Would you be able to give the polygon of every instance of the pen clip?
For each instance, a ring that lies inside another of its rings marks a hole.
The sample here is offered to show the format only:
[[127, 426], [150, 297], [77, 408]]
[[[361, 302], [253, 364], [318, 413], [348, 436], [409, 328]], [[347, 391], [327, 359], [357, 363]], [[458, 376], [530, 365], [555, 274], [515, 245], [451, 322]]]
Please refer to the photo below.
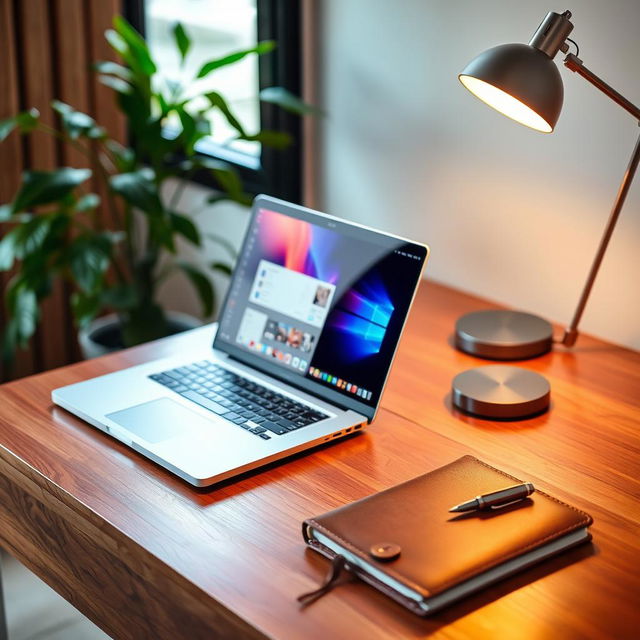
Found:
[[503, 504], [497, 505], [493, 505], [489, 507], [492, 510], [499, 510], [511, 505], [521, 502], [525, 499], [523, 498], [519, 498]]

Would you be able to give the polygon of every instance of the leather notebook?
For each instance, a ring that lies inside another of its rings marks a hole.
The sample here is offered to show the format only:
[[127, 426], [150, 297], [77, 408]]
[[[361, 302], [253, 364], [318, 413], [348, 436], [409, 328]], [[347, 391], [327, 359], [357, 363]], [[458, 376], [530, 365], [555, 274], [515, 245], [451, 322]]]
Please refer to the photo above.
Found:
[[492, 492], [521, 481], [471, 456], [464, 456], [456, 461], [409, 481], [303, 522], [303, 537], [311, 548], [333, 560], [333, 574], [323, 587], [298, 599], [311, 601], [329, 589], [342, 568], [346, 568], [365, 581], [416, 613], [427, 615], [490, 584], [591, 538], [587, 528], [593, 521], [589, 515], [538, 490], [531, 497], [500, 509], [459, 514], [449, 513], [451, 507], [480, 494]]

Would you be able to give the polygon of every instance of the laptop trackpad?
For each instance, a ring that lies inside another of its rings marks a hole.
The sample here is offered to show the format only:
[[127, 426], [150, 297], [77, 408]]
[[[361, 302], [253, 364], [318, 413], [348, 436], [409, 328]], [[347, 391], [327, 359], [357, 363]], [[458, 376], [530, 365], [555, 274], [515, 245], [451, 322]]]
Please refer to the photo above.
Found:
[[151, 443], [157, 443], [179, 435], [184, 435], [199, 427], [211, 427], [211, 423], [196, 413], [184, 407], [178, 403], [168, 398], [163, 398], [105, 415], [111, 420], [122, 426], [132, 433]]

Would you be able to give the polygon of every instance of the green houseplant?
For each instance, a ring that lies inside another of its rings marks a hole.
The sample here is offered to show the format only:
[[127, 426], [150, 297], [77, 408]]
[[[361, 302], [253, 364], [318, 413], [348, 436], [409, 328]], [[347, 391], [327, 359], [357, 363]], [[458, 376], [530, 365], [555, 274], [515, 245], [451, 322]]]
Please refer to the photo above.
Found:
[[[206, 271], [176, 256], [176, 240], [179, 236], [196, 247], [204, 248], [205, 239], [193, 219], [174, 210], [176, 197], [166, 203], [161, 196], [164, 184], [171, 178], [186, 178], [203, 171], [211, 174], [219, 188], [208, 202], [227, 199], [246, 205], [251, 202], [236, 171], [225, 163], [196, 153], [196, 143], [212, 132], [208, 113], [218, 109], [240, 138], [281, 149], [292, 143], [287, 133], [265, 130], [248, 133], [219, 92], [193, 93], [191, 84], [162, 78], [143, 38], [121, 17], [114, 18], [114, 28], [104, 35], [123, 63], [99, 62], [94, 66], [104, 84], [112, 88], [131, 133], [131, 145], [121, 145], [89, 116], [57, 100], [51, 104], [58, 115], [59, 127], [53, 128], [43, 123], [35, 109], [0, 122], [0, 142], [14, 129], [25, 135], [41, 130], [73, 146], [86, 156], [89, 167], [25, 172], [13, 202], [0, 206], [0, 219], [4, 232], [0, 244], [0, 270], [16, 271], [6, 287], [5, 299], [9, 320], [3, 331], [3, 355], [10, 360], [16, 348], [25, 346], [37, 327], [40, 302], [50, 294], [55, 277], [72, 284], [71, 309], [80, 329], [108, 309], [118, 314], [123, 345], [128, 346], [170, 334], [167, 314], [156, 298], [159, 285], [174, 273], [182, 273], [197, 291], [205, 316], [212, 314], [215, 292]], [[255, 47], [209, 61], [200, 68], [195, 79], [202, 78], [251, 54], [261, 55], [273, 50], [275, 43], [266, 40]], [[282, 88], [273, 88], [261, 91], [260, 98], [297, 113], [307, 113], [312, 110]], [[174, 45], [183, 65], [192, 41], [181, 24], [173, 26]], [[92, 175], [104, 183], [105, 203], [101, 203], [98, 195], [87, 191], [85, 184]], [[105, 229], [95, 211], [102, 204], [108, 208], [117, 228]], [[232, 265], [221, 259], [210, 264], [212, 269], [229, 273]], [[163, 135], [163, 129], [170, 118], [178, 133], [170, 139]], [[211, 236], [207, 239], [220, 243], [232, 259], [232, 248], [221, 237]]]

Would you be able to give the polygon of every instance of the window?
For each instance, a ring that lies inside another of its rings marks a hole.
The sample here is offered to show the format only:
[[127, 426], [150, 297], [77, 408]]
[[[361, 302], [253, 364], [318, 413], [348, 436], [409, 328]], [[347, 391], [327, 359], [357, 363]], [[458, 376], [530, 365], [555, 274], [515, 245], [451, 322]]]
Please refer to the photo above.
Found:
[[[150, 0], [127, 0], [125, 15], [145, 37], [162, 74], [171, 78], [180, 72], [171, 33], [171, 26], [179, 20], [188, 32], [193, 42], [184, 73], [194, 73], [204, 62], [241, 49], [249, 48], [264, 40], [275, 40], [278, 46], [275, 51], [263, 56], [252, 55], [201, 80], [204, 87], [221, 91], [247, 130], [270, 129], [286, 131], [292, 135], [294, 143], [285, 151], [276, 151], [251, 141], [231, 140], [235, 133], [219, 113], [212, 114], [212, 133], [196, 147], [198, 152], [224, 160], [235, 166], [242, 177], [246, 190], [253, 193], [263, 192], [296, 202], [301, 200], [301, 165], [302, 129], [300, 119], [258, 99], [259, 91], [267, 86], [282, 86], [296, 94], [300, 95], [300, 52], [299, 3], [295, 0]], [[167, 135], [171, 135], [169, 122]]]
[[[173, 0], [146, 0], [145, 5], [146, 40], [157, 63], [163, 74], [169, 77], [194, 77], [200, 67], [209, 60], [222, 57], [232, 51], [255, 47], [258, 41], [256, 0], [182, 0], [179, 4]], [[198, 82], [203, 90], [217, 90], [223, 94], [241, 121], [251, 132], [260, 128], [258, 65], [258, 56], [249, 56], [231, 66], [223, 68]], [[213, 133], [207, 140], [210, 149], [213, 144], [247, 155], [246, 162], [251, 165], [252, 157], [259, 158], [261, 150], [260, 144], [255, 142], [234, 140], [230, 143], [236, 132], [216, 109], [211, 120]], [[193, 44], [184, 68], [180, 69], [171, 30], [172, 25], [178, 21], [182, 23], [192, 39]]]

